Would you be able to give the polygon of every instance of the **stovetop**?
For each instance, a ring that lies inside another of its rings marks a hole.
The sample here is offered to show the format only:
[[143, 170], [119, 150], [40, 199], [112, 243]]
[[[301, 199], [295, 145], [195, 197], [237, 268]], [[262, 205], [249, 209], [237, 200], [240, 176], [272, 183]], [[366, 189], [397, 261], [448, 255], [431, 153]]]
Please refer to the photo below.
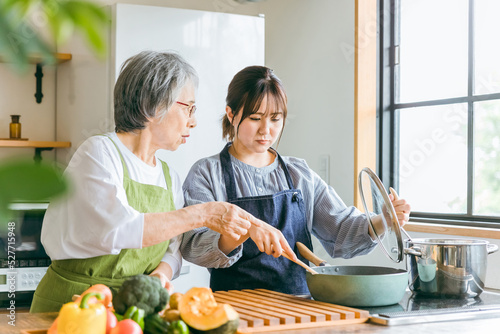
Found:
[[399, 304], [381, 307], [362, 308], [369, 311], [371, 316], [370, 321], [378, 324], [387, 325], [397, 325], [441, 321], [467, 320], [496, 317], [500, 317], [500, 293], [485, 291], [479, 296], [475, 298], [453, 298], [445, 297], [439, 298], [419, 296], [407, 291]]
[[473, 307], [490, 307], [498, 306], [500, 309], [500, 293], [485, 291], [475, 298], [457, 298], [443, 297], [439, 298], [420, 296], [407, 291], [399, 303], [394, 305], [379, 307], [362, 307], [370, 312], [370, 314], [400, 312], [404, 312], [424, 310], [429, 310], [453, 308], [462, 308], [467, 309]]

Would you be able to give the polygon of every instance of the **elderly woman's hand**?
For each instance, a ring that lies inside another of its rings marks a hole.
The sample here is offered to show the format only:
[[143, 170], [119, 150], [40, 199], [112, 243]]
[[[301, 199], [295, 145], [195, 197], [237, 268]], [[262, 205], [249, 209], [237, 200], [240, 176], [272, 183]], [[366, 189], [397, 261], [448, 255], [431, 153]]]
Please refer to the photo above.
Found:
[[253, 216], [244, 210], [235, 205], [225, 202], [209, 202], [207, 203], [201, 204], [207, 216], [205, 220], [205, 226], [225, 236], [227, 236], [236, 241], [247, 234], [251, 226], [255, 226], [258, 227], [266, 224]]
[[159, 278], [160, 280], [161, 285], [169, 291], [169, 293], [173, 293], [174, 289], [173, 285], [169, 277], [172, 277], [172, 270], [170, 266], [170, 265], [165, 262], [160, 262], [160, 263], [154, 271], [150, 273], [150, 276], [153, 276]]

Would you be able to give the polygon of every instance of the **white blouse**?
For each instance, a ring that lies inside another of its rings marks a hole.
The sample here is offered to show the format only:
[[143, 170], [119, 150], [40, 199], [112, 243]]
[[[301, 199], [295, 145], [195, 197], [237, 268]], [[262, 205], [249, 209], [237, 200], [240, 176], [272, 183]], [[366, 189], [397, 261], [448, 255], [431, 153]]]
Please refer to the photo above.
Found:
[[[70, 190], [68, 194], [51, 202], [46, 212], [42, 227], [41, 240], [46, 252], [52, 260], [89, 258], [104, 255], [119, 254], [122, 249], [142, 249], [144, 214], [137, 211], [129, 205], [123, 184], [123, 167], [118, 151], [109, 138], [104, 136], [94, 136], [87, 139], [75, 152], [64, 174], [70, 182]], [[157, 160], [154, 168], [141, 160], [122, 144], [115, 133], [108, 133], [121, 151], [131, 179], [140, 183], [154, 185], [167, 188], [161, 163]], [[179, 274], [183, 260], [179, 250], [182, 234], [171, 240], [167, 251], [162, 260], [170, 265], [176, 278]], [[184, 205], [180, 178], [176, 172], [170, 169], [175, 208], [181, 209]]]

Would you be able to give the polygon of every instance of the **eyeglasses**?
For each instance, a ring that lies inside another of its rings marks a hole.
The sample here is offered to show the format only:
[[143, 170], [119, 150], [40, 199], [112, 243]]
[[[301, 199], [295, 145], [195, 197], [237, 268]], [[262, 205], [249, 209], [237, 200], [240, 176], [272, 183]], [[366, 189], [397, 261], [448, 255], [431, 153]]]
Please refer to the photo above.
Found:
[[189, 117], [190, 118], [194, 115], [197, 109], [196, 105], [191, 105], [177, 101], [176, 102], [176, 103], [184, 106], [188, 107]]

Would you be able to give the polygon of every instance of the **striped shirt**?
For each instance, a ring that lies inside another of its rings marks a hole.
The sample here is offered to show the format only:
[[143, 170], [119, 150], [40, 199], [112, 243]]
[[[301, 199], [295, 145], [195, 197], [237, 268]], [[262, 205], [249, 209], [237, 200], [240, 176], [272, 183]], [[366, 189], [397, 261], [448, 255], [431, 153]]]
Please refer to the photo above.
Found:
[[[333, 257], [349, 258], [371, 252], [377, 243], [372, 240], [368, 233], [368, 222], [365, 215], [353, 206], [347, 207], [332, 187], [325, 183], [315, 172], [311, 170], [303, 159], [284, 156], [283, 159], [288, 168], [294, 186], [302, 192], [305, 208], [305, 213], [308, 231], [318, 238], [328, 253]], [[228, 201], [219, 154], [200, 160], [193, 165], [183, 185], [183, 190], [186, 206], [212, 201]], [[180, 249], [183, 256], [187, 261], [209, 268], [222, 268], [229, 267], [242, 256], [242, 245], [226, 256], [218, 247], [219, 233], [204, 227], [184, 233]], [[233, 166], [237, 195], [239, 197], [270, 195], [289, 188], [284, 172], [277, 159], [270, 165], [260, 168], [253, 167], [242, 162], [230, 155]]]

